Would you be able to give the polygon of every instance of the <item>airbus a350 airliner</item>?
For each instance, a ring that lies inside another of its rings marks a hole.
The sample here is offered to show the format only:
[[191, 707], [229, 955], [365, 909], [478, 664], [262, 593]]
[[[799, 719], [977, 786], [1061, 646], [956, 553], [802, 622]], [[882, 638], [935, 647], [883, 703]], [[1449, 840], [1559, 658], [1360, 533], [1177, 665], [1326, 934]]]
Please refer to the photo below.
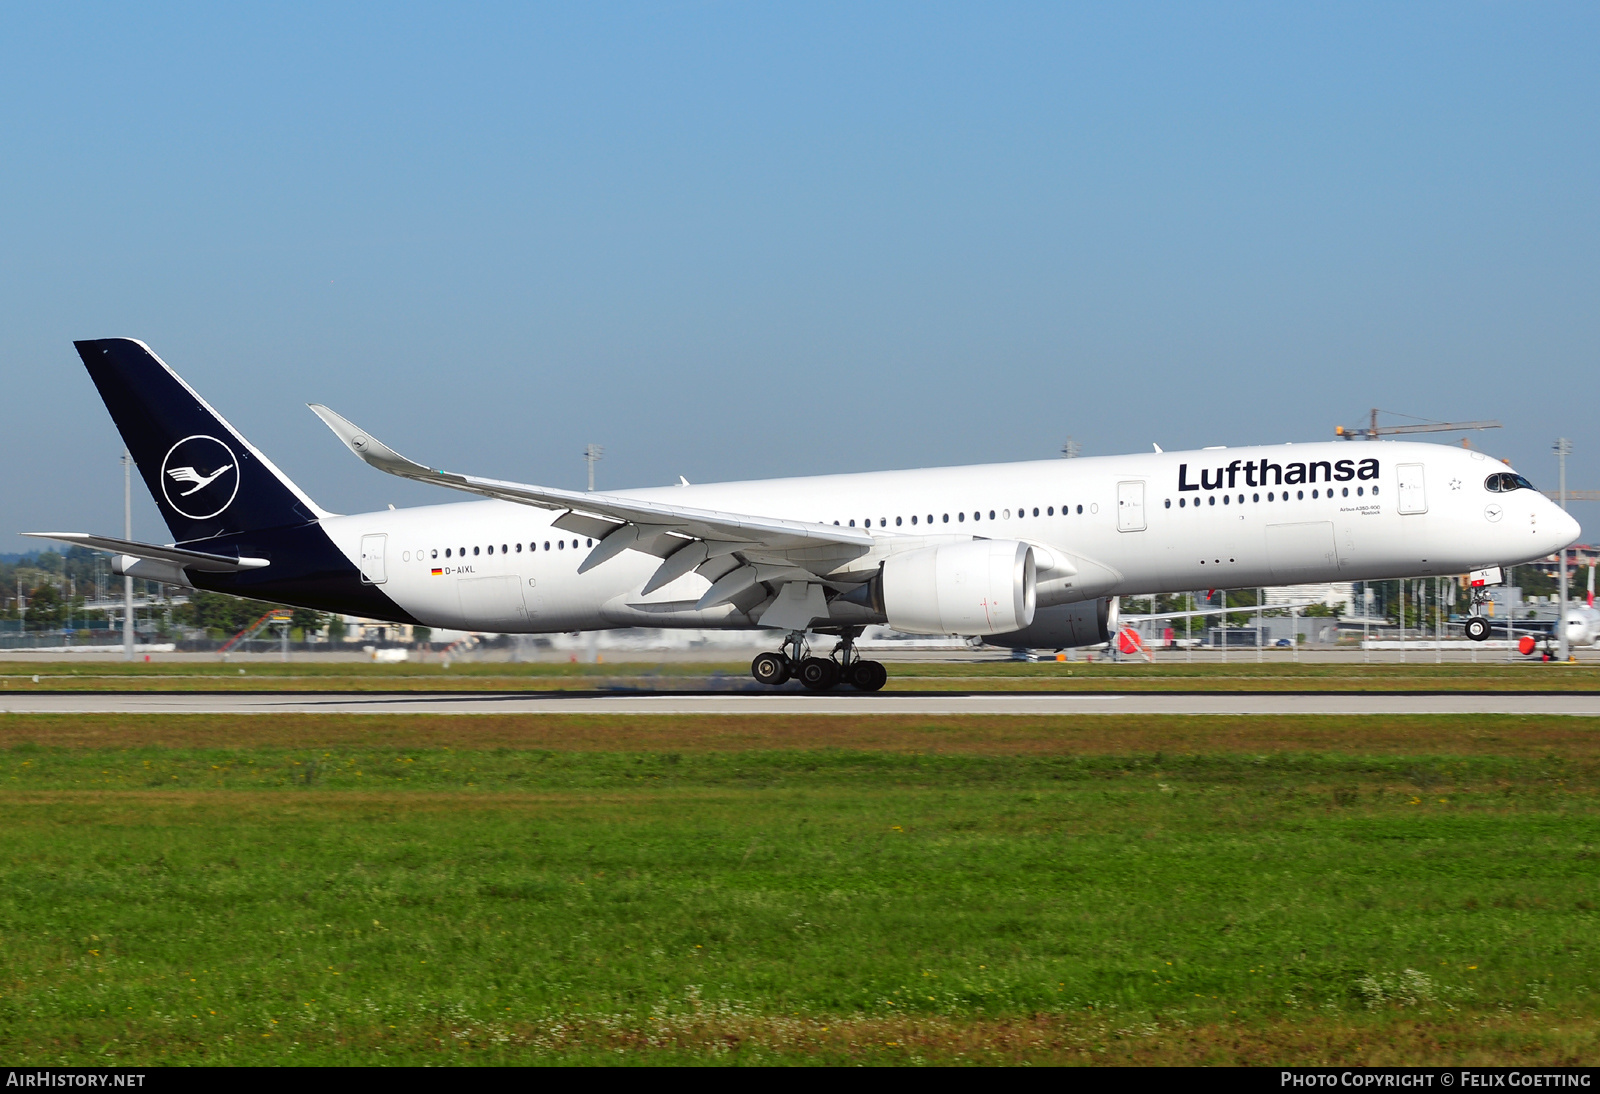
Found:
[[[310, 406], [353, 453], [380, 471], [489, 499], [342, 516], [321, 509], [140, 341], [118, 338], [74, 343], [175, 540], [162, 546], [82, 533], [34, 533], [113, 552], [118, 574], [395, 622], [485, 632], [542, 633], [625, 627], [765, 628], [780, 648], [756, 657], [751, 673], [763, 683], [878, 690], [887, 678], [882, 664], [858, 657], [853, 640], [871, 623], [915, 634], [977, 636], [1000, 646], [1057, 649], [1105, 642], [1115, 625], [1115, 599], [1120, 595], [1453, 574], [1542, 558], [1578, 539], [1579, 525], [1513, 470], [1474, 451], [1417, 442], [1329, 442], [896, 471], [601, 492], [569, 491], [448, 472], [412, 462], [325, 406]], [[829, 656], [811, 656], [807, 634], [837, 637]]]

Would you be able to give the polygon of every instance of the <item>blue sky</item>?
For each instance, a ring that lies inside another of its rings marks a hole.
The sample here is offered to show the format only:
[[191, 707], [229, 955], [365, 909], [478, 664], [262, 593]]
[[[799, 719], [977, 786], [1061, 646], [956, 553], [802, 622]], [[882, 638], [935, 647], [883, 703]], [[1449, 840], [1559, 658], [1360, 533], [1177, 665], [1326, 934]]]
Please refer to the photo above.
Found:
[[[1574, 439], [1570, 485], [1600, 489], [1600, 437], [1592, 405], [1600, 343], [1600, 9], [1582, 4], [1295, 5], [695, 5], [10, 5], [0, 9], [0, 455], [0, 550], [25, 550], [24, 528], [120, 528], [120, 443], [69, 344], [74, 337], [142, 337], [327, 508], [348, 511], [453, 498], [361, 467], [302, 405], [325, 401], [412, 457], [468, 472], [579, 487], [586, 442], [605, 445], [599, 484], [612, 487], [1054, 456], [1070, 434], [1090, 453], [1321, 438], [1375, 406], [1432, 418], [1502, 418], [1480, 444], [1553, 486], [1555, 436]], [[140, 502], [136, 533], [165, 537], [152, 506]], [[1574, 510], [1594, 527], [1600, 505]]]

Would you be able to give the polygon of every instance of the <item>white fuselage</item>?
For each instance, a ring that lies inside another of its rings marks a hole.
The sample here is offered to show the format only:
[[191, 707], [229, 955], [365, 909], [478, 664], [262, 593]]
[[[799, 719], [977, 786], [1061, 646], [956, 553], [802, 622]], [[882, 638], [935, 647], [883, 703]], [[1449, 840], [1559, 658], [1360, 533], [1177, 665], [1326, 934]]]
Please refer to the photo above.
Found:
[[[624, 493], [704, 509], [870, 528], [875, 537], [975, 537], [1024, 540], [1067, 563], [1039, 572], [1040, 606], [1117, 595], [1447, 574], [1541, 558], [1577, 539], [1577, 523], [1536, 490], [1488, 491], [1484, 481], [1507, 467], [1476, 452], [1430, 443], [1335, 442], [896, 471], [643, 489]], [[594, 541], [551, 526], [559, 513], [504, 501], [477, 501], [326, 518], [321, 523], [334, 543], [412, 617], [434, 627], [510, 632], [552, 632], [623, 626], [752, 627], [751, 617], [727, 604], [697, 612], [692, 605], [709, 584], [693, 572], [646, 596], [639, 591], [662, 561], [656, 556], [629, 550], [581, 575], [577, 571]]]

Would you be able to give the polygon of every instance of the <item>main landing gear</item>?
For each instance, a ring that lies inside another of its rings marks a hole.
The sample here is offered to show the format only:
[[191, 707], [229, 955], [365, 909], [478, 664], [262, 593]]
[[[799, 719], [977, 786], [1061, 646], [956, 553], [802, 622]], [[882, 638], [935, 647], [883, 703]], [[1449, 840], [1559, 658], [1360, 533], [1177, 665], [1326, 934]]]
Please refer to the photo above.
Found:
[[887, 671], [881, 663], [860, 658], [853, 645], [858, 628], [841, 629], [839, 643], [829, 657], [811, 656], [804, 632], [794, 631], [787, 635], [779, 652], [763, 652], [752, 661], [751, 674], [758, 682], [776, 687], [796, 677], [807, 690], [824, 691], [846, 682], [858, 690], [871, 692], [880, 690], [887, 681]]

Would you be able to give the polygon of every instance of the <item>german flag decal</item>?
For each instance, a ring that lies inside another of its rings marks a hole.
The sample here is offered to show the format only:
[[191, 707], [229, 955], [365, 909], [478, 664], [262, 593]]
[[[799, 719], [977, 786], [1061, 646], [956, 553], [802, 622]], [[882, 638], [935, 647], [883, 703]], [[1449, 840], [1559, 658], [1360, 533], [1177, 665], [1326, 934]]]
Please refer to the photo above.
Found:
[[432, 568], [431, 572], [433, 576], [439, 576], [443, 574], [443, 568]]

